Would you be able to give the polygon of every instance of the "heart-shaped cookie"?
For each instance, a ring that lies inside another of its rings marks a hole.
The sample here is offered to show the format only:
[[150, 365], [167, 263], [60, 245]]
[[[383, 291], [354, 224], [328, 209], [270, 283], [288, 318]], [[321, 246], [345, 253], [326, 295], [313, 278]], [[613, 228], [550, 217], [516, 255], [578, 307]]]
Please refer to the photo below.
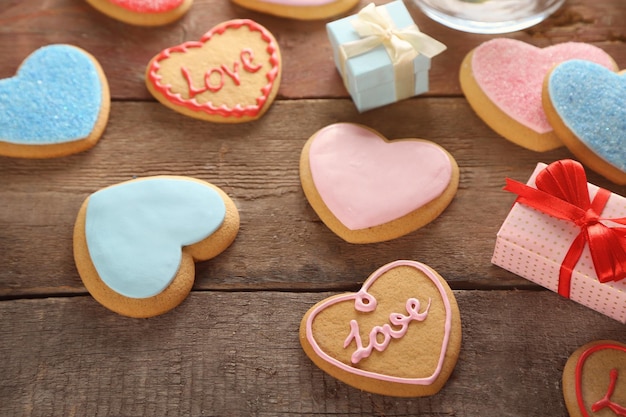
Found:
[[459, 311], [453, 294], [444, 279], [428, 266], [414, 261], [400, 260], [381, 267], [368, 278], [358, 292], [333, 296], [316, 304], [303, 317], [300, 328], [300, 341], [305, 352], [317, 366], [329, 374], [350, 385], [369, 392], [400, 397], [433, 395], [442, 388], [455, 366], [461, 346], [461, 324]]
[[45, 158], [63, 156], [89, 149], [95, 145], [106, 127], [110, 105], [109, 87], [106, 78], [99, 64], [94, 57], [82, 49], [68, 45], [59, 44], [42, 47], [31, 54], [22, 64], [14, 77], [0, 80], [0, 155], [30, 158]]
[[178, 19], [184, 15], [192, 5], [193, 0], [88, 0], [86, 1], [96, 9], [110, 17], [126, 23], [143, 26], [153, 26], [164, 25]]
[[563, 43], [541, 48], [514, 39], [498, 38], [483, 43], [467, 54], [461, 66], [460, 75], [461, 86], [470, 105], [480, 118], [499, 134], [516, 144], [535, 151], [546, 151], [560, 147], [562, 143], [556, 135], [547, 119], [542, 106], [542, 87], [545, 76], [554, 66], [567, 60], [580, 59], [592, 61], [612, 70], [617, 69], [616, 63], [608, 54], [601, 49], [589, 44], [574, 42]]
[[626, 184], [626, 72], [618, 74], [592, 62], [580, 60], [572, 60], [556, 66], [545, 79], [543, 97], [545, 112], [557, 135], [579, 160], [593, 170], [618, 184]]
[[277, 42], [269, 31], [254, 21], [243, 19], [224, 22], [213, 28], [197, 42], [189, 42], [166, 49], [153, 58], [148, 65], [146, 77], [146, 85], [155, 98], [166, 106], [188, 116], [215, 122], [236, 123], [259, 119], [271, 106], [279, 87], [282, 70], [281, 56]]
[[231, 0], [235, 3], [249, 9], [278, 16], [302, 20], [311, 20], [322, 19], [338, 15], [347, 11], [358, 4], [359, 0]]
[[446, 208], [453, 198], [458, 187], [459, 175], [458, 167], [453, 157], [438, 144], [418, 139], [404, 139], [389, 141], [376, 132], [363, 126], [349, 123], [339, 123], [325, 127], [314, 134], [305, 145], [302, 151], [300, 165], [300, 175], [304, 192], [311, 205], [324, 223], [341, 238], [352, 243], [369, 243], [393, 239], [413, 231], [435, 219]]
[[187, 295], [194, 281], [194, 261], [205, 260], [215, 257], [229, 246], [236, 236], [239, 225], [239, 216], [232, 200], [220, 189], [206, 182], [185, 177], [163, 176], [130, 181], [103, 189], [91, 195], [82, 206], [76, 222], [74, 234], [74, 251], [77, 268], [86, 287], [96, 300], [113, 311], [132, 317], [148, 317], [163, 313], [178, 305]]
[[570, 417], [587, 417], [604, 415], [611, 416], [626, 416], [626, 345], [615, 341], [605, 340], [601, 340], [588, 343], [575, 351], [568, 360], [563, 370], [563, 394]]

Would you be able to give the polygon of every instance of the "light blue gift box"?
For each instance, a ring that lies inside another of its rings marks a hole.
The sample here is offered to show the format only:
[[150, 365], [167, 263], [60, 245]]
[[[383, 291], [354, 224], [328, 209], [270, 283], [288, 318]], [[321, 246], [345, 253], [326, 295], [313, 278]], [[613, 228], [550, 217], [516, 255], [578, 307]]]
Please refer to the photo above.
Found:
[[[362, 39], [350, 22], [356, 18], [356, 14], [327, 24], [327, 31], [333, 50], [334, 60], [338, 70], [344, 79], [344, 83], [354, 102], [359, 112], [365, 111], [392, 103], [400, 100], [427, 92], [429, 88], [429, 71], [432, 60], [421, 53], [414, 60], [414, 69], [415, 79], [413, 91], [396, 92], [393, 63], [388, 53], [382, 44], [367, 52], [350, 58], [343, 64], [340, 55], [340, 48], [343, 44]], [[397, 0], [384, 6], [398, 29], [403, 29], [415, 24], [402, 0]]]

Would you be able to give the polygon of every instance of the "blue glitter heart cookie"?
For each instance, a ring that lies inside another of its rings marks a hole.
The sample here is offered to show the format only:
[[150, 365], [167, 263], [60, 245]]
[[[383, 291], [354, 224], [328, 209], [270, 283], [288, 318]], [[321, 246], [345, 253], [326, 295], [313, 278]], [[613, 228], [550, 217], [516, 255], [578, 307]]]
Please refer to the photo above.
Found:
[[77, 269], [86, 288], [96, 300], [109, 309], [123, 315], [133, 317], [149, 317], [162, 314], [174, 308], [186, 298], [195, 280], [194, 262], [208, 260], [220, 254], [234, 241], [239, 229], [239, 214], [234, 202], [219, 188], [209, 183], [189, 177], [171, 176], [157, 176], [128, 181], [99, 190], [88, 197], [80, 209], [74, 228], [74, 256]]
[[584, 165], [617, 184], [626, 184], [626, 72], [616, 73], [592, 62], [581, 60], [571, 60], [556, 66], [545, 78], [543, 90], [543, 104], [545, 112], [557, 135], [570, 150]]
[[94, 57], [82, 49], [70, 45], [58, 44], [43, 47], [32, 53], [22, 64], [14, 77], [0, 80], [0, 155], [27, 158], [49, 158], [63, 156], [87, 150], [95, 145], [105, 129], [108, 120], [110, 105], [110, 97], [107, 79], [100, 65]]

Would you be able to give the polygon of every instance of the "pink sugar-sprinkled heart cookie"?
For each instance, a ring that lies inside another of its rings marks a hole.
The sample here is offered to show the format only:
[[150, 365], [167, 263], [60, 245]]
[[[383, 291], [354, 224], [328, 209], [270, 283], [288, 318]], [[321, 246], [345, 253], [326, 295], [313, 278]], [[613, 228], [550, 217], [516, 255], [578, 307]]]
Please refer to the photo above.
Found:
[[193, 0], [87, 0], [87, 2], [97, 10], [110, 17], [125, 23], [142, 26], [156, 26], [168, 24], [182, 17], [192, 5]]
[[321, 369], [336, 378], [356, 388], [378, 394], [401, 397], [413, 397], [434, 395], [445, 385], [457, 362], [462, 338], [460, 314], [454, 295], [444, 279], [431, 268], [418, 262], [401, 259], [381, 267], [368, 278], [358, 292], [335, 295], [320, 302], [309, 309], [302, 319], [299, 332], [301, 345], [309, 358]]
[[188, 116], [213, 122], [230, 123], [239, 123], [258, 119], [269, 109], [277, 93], [280, 84], [282, 69], [280, 50], [274, 36], [264, 27], [249, 19], [238, 19], [224, 22], [218, 25], [205, 34], [199, 41], [191, 41], [164, 50], [155, 56], [148, 65], [146, 73], [146, 84], [148, 89], [157, 100], [167, 107]]
[[358, 4], [359, 0], [231, 0], [236, 4], [249, 9], [273, 15], [295, 19], [304, 20], [310, 20], [323, 19], [344, 13]]
[[557, 135], [574, 155], [585, 165], [617, 184], [626, 184], [626, 70], [618, 74], [592, 62], [580, 60], [571, 60], [556, 66], [545, 78], [543, 93], [543, 103], [545, 112]]
[[305, 145], [302, 151], [300, 165], [301, 184], [308, 201], [324, 223], [341, 238], [352, 243], [371, 243], [393, 239], [411, 232], [427, 224], [440, 215], [452, 200], [458, 187], [459, 171], [455, 160], [446, 150], [434, 143], [419, 139], [402, 139], [391, 141], [384, 138], [379, 133], [360, 125], [348, 123], [339, 123], [325, 127], [314, 134]]
[[580, 59], [592, 61], [612, 70], [616, 70], [617, 66], [613, 59], [601, 49], [589, 44], [573, 42], [569, 42], [541, 48], [512, 39], [500, 38], [485, 42], [467, 54], [461, 66], [460, 73], [461, 86], [468, 101], [476, 114], [495, 131], [510, 141], [531, 150], [542, 152], [561, 147], [562, 143], [554, 132], [544, 112], [541, 98], [543, 81], [549, 70], [559, 63], [573, 59]]

